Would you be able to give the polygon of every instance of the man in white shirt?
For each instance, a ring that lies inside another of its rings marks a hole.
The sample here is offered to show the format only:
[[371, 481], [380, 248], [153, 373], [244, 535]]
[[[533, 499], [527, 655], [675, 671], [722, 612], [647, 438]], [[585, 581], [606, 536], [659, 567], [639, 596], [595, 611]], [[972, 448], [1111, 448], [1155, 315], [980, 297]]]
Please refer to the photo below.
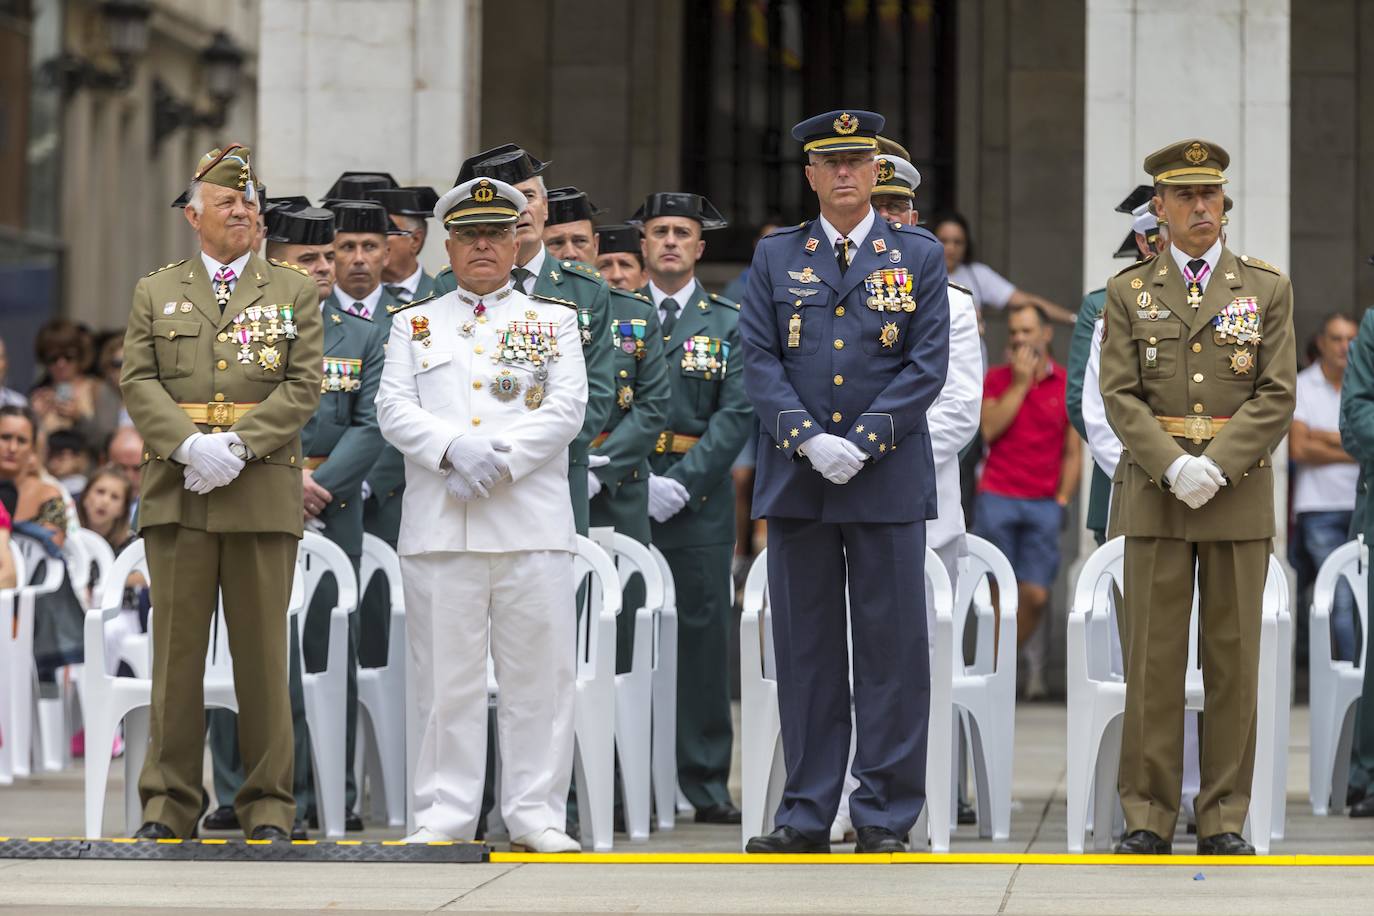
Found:
[[[1297, 375], [1296, 406], [1289, 438], [1289, 452], [1294, 482], [1292, 507], [1295, 517], [1290, 559], [1298, 573], [1299, 607], [1305, 607], [1319, 567], [1331, 552], [1351, 539], [1350, 530], [1360, 468], [1342, 446], [1339, 429], [1341, 385], [1351, 344], [1359, 327], [1351, 316], [1335, 313], [1326, 316], [1315, 342], [1318, 358]], [[1332, 653], [1336, 659], [1353, 660], [1358, 654], [1354, 618], [1354, 597], [1346, 583], [1340, 583], [1331, 612]], [[1307, 616], [1298, 614], [1297, 657], [1302, 662], [1308, 658]]]
[[412, 791], [417, 830], [408, 841], [472, 840], [479, 820], [486, 766], [488, 650], [500, 689], [497, 714], [501, 767], [501, 806], [514, 848], [540, 852], [577, 852], [581, 846], [563, 832], [572, 764], [575, 620], [572, 554], [576, 545], [566, 450], [582, 426], [588, 389], [576, 311], [560, 303], [515, 290], [510, 272], [516, 256], [515, 224], [526, 203], [524, 194], [496, 178], [473, 178], [443, 195], [434, 211], [449, 232], [446, 246], [457, 287], [447, 294], [402, 308], [394, 315], [377, 406], [381, 432], [405, 456], [406, 488], [399, 546], [406, 600], [413, 696], [423, 726]]

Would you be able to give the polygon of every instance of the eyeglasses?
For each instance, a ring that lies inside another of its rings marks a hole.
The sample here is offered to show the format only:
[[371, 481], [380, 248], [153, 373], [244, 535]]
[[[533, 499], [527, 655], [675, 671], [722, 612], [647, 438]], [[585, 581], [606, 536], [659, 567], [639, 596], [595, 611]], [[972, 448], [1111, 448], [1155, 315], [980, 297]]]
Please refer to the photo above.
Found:
[[450, 235], [454, 240], [463, 245], [473, 245], [480, 239], [490, 242], [499, 242], [509, 237], [513, 231], [513, 227], [509, 225], [483, 225], [479, 226], [460, 226], [451, 230]]
[[897, 215], [905, 215], [911, 212], [912, 208], [912, 203], [908, 200], [904, 198], [897, 198], [890, 201], [884, 202], [880, 208], [885, 212]]
[[76, 362], [79, 357], [79, 352], [74, 351], [62, 351], [50, 354], [45, 361], [49, 363], [54, 363], [65, 360], [65, 361]]

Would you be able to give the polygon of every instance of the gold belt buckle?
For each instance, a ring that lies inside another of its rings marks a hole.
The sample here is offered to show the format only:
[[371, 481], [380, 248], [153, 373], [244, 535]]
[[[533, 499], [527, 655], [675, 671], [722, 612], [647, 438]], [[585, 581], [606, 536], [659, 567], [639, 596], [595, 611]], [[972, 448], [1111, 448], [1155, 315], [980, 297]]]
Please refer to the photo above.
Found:
[[206, 408], [207, 424], [213, 426], [232, 426], [234, 422], [236, 403], [232, 402], [208, 402]]
[[674, 437], [672, 431], [661, 431], [655, 446], [655, 453], [659, 455], [665, 454], [670, 448]]
[[1184, 417], [1184, 435], [1195, 444], [1200, 444], [1205, 440], [1209, 440], [1214, 437], [1213, 428], [1213, 418], [1209, 416], [1189, 415]]

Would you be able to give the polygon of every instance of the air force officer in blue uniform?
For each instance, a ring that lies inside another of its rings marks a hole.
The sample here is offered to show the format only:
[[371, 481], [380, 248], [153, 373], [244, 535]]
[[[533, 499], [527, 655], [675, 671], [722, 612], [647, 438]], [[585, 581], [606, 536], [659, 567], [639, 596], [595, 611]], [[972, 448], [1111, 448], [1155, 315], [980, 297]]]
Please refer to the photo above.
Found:
[[941, 245], [927, 230], [881, 221], [868, 202], [877, 177], [875, 135], [884, 127], [882, 115], [852, 110], [813, 117], [792, 129], [808, 156], [806, 175], [820, 202], [820, 218], [769, 235], [756, 248], [740, 318], [745, 384], [760, 421], [753, 514], [768, 519], [768, 570], [786, 778], [774, 832], [748, 841], [748, 852], [828, 852], [829, 831], [840, 798], [850, 742], [850, 690], [845, 585], [849, 587], [857, 748], [852, 770], [860, 783], [849, 803], [860, 852], [899, 852], [924, 803], [929, 676], [924, 588], [925, 521], [936, 516], [936, 489], [925, 414], [944, 384], [948, 357], [947, 277]]

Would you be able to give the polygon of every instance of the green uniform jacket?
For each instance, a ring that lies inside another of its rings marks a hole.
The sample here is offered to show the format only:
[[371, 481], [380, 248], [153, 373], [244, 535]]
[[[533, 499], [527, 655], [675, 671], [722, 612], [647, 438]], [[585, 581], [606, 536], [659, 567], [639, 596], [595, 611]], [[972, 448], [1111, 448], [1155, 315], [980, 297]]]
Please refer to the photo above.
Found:
[[[734, 494], [730, 468], [753, 429], [753, 410], [745, 394], [738, 327], [739, 305], [721, 296], [710, 294], [697, 281], [689, 296], [682, 297], [682, 310], [665, 346], [664, 359], [672, 390], [667, 431], [701, 437], [685, 455], [667, 450], [650, 458], [653, 474], [678, 480], [690, 493], [687, 506], [664, 524], [654, 523], [652, 539], [661, 549], [728, 543], [734, 540]], [[685, 364], [685, 344], [695, 337], [708, 337], [708, 348], [719, 346], [723, 365], [719, 371], [702, 371]]]
[[1362, 319], [1358, 335], [1350, 347], [1347, 366], [1342, 383], [1340, 405], [1340, 427], [1342, 446], [1361, 466], [1351, 533], [1352, 538], [1365, 531], [1367, 520], [1366, 512], [1369, 480], [1374, 473], [1374, 309], [1366, 311]]
[[[404, 486], [404, 459], [398, 451], [383, 440], [366, 477], [371, 493], [364, 506], [364, 522], [366, 531], [380, 537], [394, 547], [398, 536], [401, 518], [401, 505]], [[384, 346], [389, 335], [391, 317], [402, 305], [383, 287], [382, 294], [371, 317], [371, 321]], [[423, 297], [417, 296], [415, 301], [420, 301]]]
[[[1066, 406], [1069, 420], [1082, 439], [1086, 442], [1087, 436], [1082, 413], [1082, 393], [1087, 364], [1090, 357], [1093, 331], [1105, 303], [1105, 287], [1088, 293], [1082, 301], [1072, 336], [1067, 365], [1067, 383]], [[1102, 468], [1094, 463], [1090, 491], [1086, 527], [1093, 531], [1104, 532], [1107, 526], [1111, 480]]]
[[656, 310], [647, 296], [614, 289], [610, 290], [611, 332], [616, 403], [605, 424], [606, 440], [591, 448], [591, 453], [608, 457], [611, 463], [593, 470], [604, 488], [591, 503], [594, 524], [608, 523], [641, 541], [649, 537], [647, 481], [650, 473], [649, 457], [666, 425], [672, 392], [664, 356], [664, 346]]
[[[200, 254], [150, 274], [136, 285], [126, 335], [121, 387], [128, 411], [145, 442], [139, 515], [140, 528], [170, 523], [212, 532], [280, 532], [302, 536], [301, 432], [320, 402], [322, 358], [322, 325], [315, 284], [303, 271], [251, 255], [221, 316]], [[177, 447], [195, 432], [235, 431], [255, 456], [232, 483], [201, 496], [184, 488], [183, 465], [170, 459]], [[291, 306], [297, 336], [251, 342], [249, 363], [239, 363], [240, 343], [230, 335], [236, 316], [253, 306]], [[216, 405], [257, 404], [230, 425], [195, 424], [177, 404]]]
[[323, 308], [324, 330], [324, 375], [320, 405], [301, 435], [306, 457], [327, 457], [327, 461], [313, 472], [314, 481], [331, 492], [333, 499], [319, 516], [326, 526], [323, 534], [354, 558], [362, 554], [363, 518], [362, 483], [384, 443], [378, 427], [374, 403], [384, 363], [385, 326], [344, 311], [332, 294]]
[[[1101, 388], [1107, 413], [1125, 448], [1116, 476], [1120, 500], [1118, 532], [1127, 536], [1182, 539], [1194, 542], [1273, 538], [1275, 530], [1271, 452], [1290, 427], [1295, 401], [1295, 347], [1292, 320], [1292, 288], [1289, 279], [1270, 264], [1223, 250], [1197, 310], [1188, 305], [1184, 280], [1171, 255], [1152, 258], [1127, 268], [1107, 283], [1106, 331], [1101, 360]], [[1207, 455], [1220, 467], [1229, 482], [1203, 508], [1191, 510], [1167, 489], [1162, 476], [1171, 463], [1182, 454]], [[1242, 345], [1220, 341], [1214, 332], [1213, 319], [1227, 306], [1252, 299], [1258, 310], [1261, 342]], [[1199, 442], [1165, 433], [1156, 417], [1230, 417], [1212, 439]]]

